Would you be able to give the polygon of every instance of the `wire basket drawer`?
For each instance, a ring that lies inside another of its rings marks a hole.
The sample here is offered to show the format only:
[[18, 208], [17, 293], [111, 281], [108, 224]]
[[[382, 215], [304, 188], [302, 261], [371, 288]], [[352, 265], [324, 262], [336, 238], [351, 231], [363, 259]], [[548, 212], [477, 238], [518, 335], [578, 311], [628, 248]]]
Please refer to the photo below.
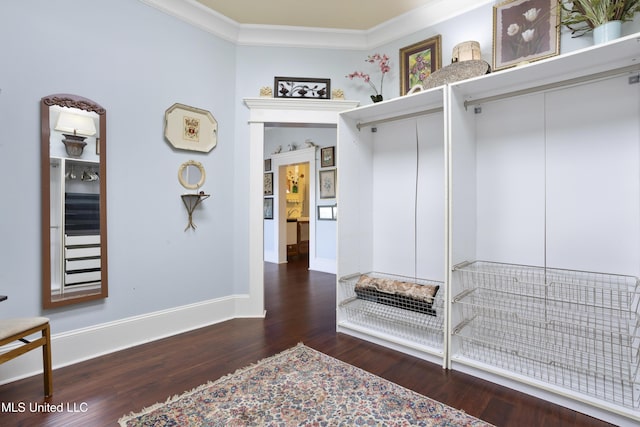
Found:
[[557, 328], [566, 329], [571, 333], [583, 336], [591, 336], [600, 332], [619, 334], [623, 336], [639, 338], [640, 321], [636, 313], [554, 300], [547, 300], [535, 297], [525, 296], [520, 296], [489, 289], [476, 289], [464, 291], [456, 296], [453, 301], [461, 306], [465, 317], [469, 318], [479, 313], [489, 317], [501, 319], [505, 328], [515, 323], [529, 322]]
[[452, 331], [458, 342], [458, 352], [462, 356], [630, 408], [640, 409], [640, 317], [638, 311], [640, 292], [637, 278], [630, 276], [477, 261], [470, 263], [464, 263], [454, 267], [455, 283], [460, 292], [452, 299], [462, 320]]
[[[381, 303], [363, 294], [356, 294], [355, 287], [361, 275], [357, 274], [341, 278], [339, 282], [339, 303], [340, 317], [343, 321], [375, 331], [420, 344], [442, 349], [444, 333], [444, 292], [438, 292], [435, 296], [432, 303], [427, 306], [417, 301], [413, 307], [411, 301], [405, 300], [400, 304], [394, 303]], [[420, 285], [443, 286], [443, 282], [386, 274], [371, 271], [367, 276], [408, 282]]]
[[511, 345], [505, 347], [493, 342], [485, 341], [485, 337], [462, 334], [458, 333], [459, 340], [459, 353], [464, 356], [477, 361], [513, 372], [551, 384], [622, 406], [635, 409], [640, 409], [640, 383], [636, 380], [627, 380], [605, 372], [603, 373], [592, 370], [583, 370], [574, 368], [578, 366], [585, 366], [588, 361], [576, 360], [576, 365], [570, 366], [545, 359], [530, 356], [511, 349]]
[[507, 325], [499, 319], [479, 315], [459, 325], [454, 331], [456, 335], [467, 341], [480, 342], [495, 349], [520, 356], [524, 359], [545, 365], [558, 367], [574, 372], [578, 372], [593, 376], [604, 376], [638, 383], [638, 373], [640, 366], [640, 357], [637, 338], [628, 336], [621, 338], [619, 334], [611, 333], [607, 335], [602, 333], [589, 337], [572, 336], [560, 326], [517, 322]]
[[530, 266], [480, 261], [469, 263], [463, 263], [453, 268], [459, 276], [460, 283], [464, 289], [490, 289], [499, 291], [503, 293], [544, 299], [550, 301], [557, 301], [563, 304], [572, 304], [599, 309], [637, 313], [640, 302], [640, 282], [637, 278], [632, 276]]

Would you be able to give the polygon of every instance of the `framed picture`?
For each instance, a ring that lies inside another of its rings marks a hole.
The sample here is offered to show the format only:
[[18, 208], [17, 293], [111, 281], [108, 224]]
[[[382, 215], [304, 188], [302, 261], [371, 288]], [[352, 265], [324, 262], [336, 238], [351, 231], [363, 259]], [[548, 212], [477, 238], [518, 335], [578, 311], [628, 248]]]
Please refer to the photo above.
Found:
[[328, 170], [319, 170], [319, 177], [320, 197], [321, 199], [334, 198], [336, 197], [336, 169], [332, 169]]
[[335, 166], [335, 148], [336, 147], [333, 146], [329, 147], [325, 147], [321, 148], [321, 167], [331, 167]]
[[331, 91], [330, 79], [310, 78], [282, 77], [274, 77], [274, 92], [276, 98], [301, 98], [324, 99], [330, 99]]
[[405, 47], [400, 49], [400, 95], [406, 95], [410, 89], [417, 85], [423, 85], [424, 80], [432, 73], [441, 68], [442, 57], [441, 50], [441, 36], [437, 35], [428, 39]]
[[264, 171], [266, 172], [271, 171], [271, 159], [265, 159], [264, 162]]
[[493, 7], [493, 71], [499, 70], [511, 67], [521, 63], [532, 62], [559, 54], [560, 36], [560, 16], [557, 0], [508, 0]]
[[318, 220], [331, 220], [335, 221], [337, 218], [337, 205], [332, 205], [334, 206], [319, 206], [317, 207], [318, 211]]
[[274, 173], [270, 172], [268, 173], [264, 173], [264, 194], [265, 196], [269, 195], [273, 195], [273, 174]]
[[265, 219], [273, 220], [273, 198], [264, 198], [263, 210], [264, 218]]
[[165, 137], [174, 148], [192, 151], [207, 152], [211, 151], [217, 144], [217, 137], [218, 125], [216, 120], [208, 111], [176, 103], [166, 110], [165, 115]]

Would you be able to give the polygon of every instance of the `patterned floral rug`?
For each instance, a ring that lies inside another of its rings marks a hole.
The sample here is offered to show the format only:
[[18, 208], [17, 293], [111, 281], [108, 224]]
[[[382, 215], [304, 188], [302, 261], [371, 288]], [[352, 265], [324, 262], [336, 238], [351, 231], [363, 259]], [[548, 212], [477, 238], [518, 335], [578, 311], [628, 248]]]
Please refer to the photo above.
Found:
[[122, 427], [143, 426], [295, 426], [301, 425], [318, 426], [487, 426], [490, 425], [463, 412], [433, 400], [300, 344], [295, 347], [179, 396], [174, 397], [161, 404], [157, 404], [138, 413], [122, 417], [119, 422]]

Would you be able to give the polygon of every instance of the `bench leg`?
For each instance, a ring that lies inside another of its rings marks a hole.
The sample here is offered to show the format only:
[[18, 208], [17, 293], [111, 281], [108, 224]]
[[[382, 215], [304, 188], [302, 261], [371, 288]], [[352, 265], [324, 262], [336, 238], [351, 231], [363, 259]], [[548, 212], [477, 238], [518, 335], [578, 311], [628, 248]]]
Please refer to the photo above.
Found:
[[43, 358], [43, 367], [44, 387], [45, 397], [51, 397], [53, 393], [52, 372], [51, 348], [50, 327], [48, 322], [42, 331], [42, 335], [45, 341], [44, 345], [42, 346]]

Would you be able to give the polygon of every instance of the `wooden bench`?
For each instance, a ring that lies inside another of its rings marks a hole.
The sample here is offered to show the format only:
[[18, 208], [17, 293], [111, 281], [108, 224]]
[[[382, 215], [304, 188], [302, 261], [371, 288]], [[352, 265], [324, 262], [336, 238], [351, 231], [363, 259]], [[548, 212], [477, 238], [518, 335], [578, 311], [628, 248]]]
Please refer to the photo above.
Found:
[[[39, 347], [42, 347], [42, 351], [44, 378], [44, 393], [47, 398], [53, 394], [50, 329], [49, 319], [44, 317], [29, 317], [27, 318], [13, 318], [0, 320], [0, 347], [18, 341], [24, 344], [18, 347], [0, 354], [0, 364], [4, 363]], [[37, 333], [41, 333], [41, 337], [30, 341], [26, 338]]]

